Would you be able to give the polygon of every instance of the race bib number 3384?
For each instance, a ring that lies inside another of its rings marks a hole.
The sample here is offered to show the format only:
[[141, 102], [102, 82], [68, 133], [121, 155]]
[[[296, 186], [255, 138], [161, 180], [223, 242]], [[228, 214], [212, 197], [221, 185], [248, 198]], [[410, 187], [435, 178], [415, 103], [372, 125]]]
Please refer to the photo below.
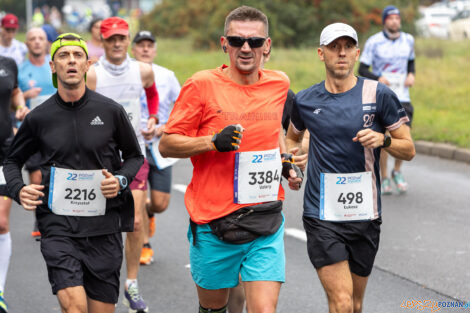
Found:
[[97, 216], [104, 215], [106, 210], [106, 200], [101, 191], [101, 183], [104, 178], [101, 170], [75, 170], [51, 167], [51, 177], [50, 181], [48, 205], [52, 212], [59, 215], [78, 216]]
[[257, 203], [261, 202], [274, 201], [278, 199], [279, 186], [281, 178], [282, 166], [279, 148], [271, 150], [263, 151], [237, 152], [235, 158], [234, 185], [234, 202], [240, 204]]

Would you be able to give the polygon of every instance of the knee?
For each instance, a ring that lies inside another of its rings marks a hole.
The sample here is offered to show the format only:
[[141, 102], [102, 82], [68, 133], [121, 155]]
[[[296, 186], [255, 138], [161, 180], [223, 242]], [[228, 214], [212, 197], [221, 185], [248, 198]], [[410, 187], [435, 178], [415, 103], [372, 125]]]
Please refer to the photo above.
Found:
[[353, 306], [354, 311], [352, 312], [357, 313], [362, 313], [362, 301], [356, 301], [355, 299]]
[[0, 234], [3, 234], [9, 232], [9, 218], [6, 216], [0, 216]]
[[169, 200], [153, 200], [149, 208], [150, 213], [160, 213], [164, 212], [167, 208], [169, 204]]
[[352, 296], [348, 293], [341, 293], [331, 298], [333, 305], [336, 309], [336, 312], [346, 313], [350, 313], [353, 312], [353, 300]]
[[71, 304], [66, 307], [62, 307], [62, 311], [65, 313], [87, 313], [87, 305], [82, 303], [76, 304]]
[[274, 304], [257, 304], [255, 303], [250, 305], [249, 306], [247, 302], [247, 312], [252, 313], [276, 313], [276, 305]]

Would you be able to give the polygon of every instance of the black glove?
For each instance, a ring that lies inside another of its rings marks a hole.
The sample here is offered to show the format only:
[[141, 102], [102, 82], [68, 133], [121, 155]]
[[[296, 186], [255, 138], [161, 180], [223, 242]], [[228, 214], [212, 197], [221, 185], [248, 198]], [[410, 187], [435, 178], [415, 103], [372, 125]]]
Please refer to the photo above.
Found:
[[242, 138], [242, 131], [243, 129], [241, 125], [237, 124], [238, 125], [229, 125], [224, 128], [213, 136], [211, 141], [213, 145], [218, 152], [226, 152], [233, 151], [238, 149]]
[[293, 155], [288, 153], [282, 153], [280, 158], [283, 158], [282, 163], [282, 176], [286, 178], [287, 180], [290, 176], [290, 171], [292, 168], [295, 172], [298, 178], [302, 178], [302, 181], [304, 176], [303, 173], [298, 166], [294, 164], [293, 157]]

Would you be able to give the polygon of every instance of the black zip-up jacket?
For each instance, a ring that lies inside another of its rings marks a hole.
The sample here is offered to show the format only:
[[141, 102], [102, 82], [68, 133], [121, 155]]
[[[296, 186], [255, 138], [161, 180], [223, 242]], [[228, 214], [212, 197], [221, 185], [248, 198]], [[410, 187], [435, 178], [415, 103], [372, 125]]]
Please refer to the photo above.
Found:
[[[87, 237], [133, 230], [134, 209], [132, 196], [128, 187], [115, 198], [106, 200], [106, 212], [104, 216], [85, 217], [55, 215], [48, 207], [47, 201], [49, 193], [50, 166], [79, 170], [87, 170], [106, 169], [114, 175], [123, 175], [131, 182], [144, 161], [134, 131], [122, 106], [110, 99], [86, 88], [85, 93], [80, 100], [72, 103], [65, 103], [57, 93], [27, 115], [13, 140], [9, 153], [4, 163], [4, 172], [10, 194], [19, 204], [19, 193], [24, 184], [21, 172], [22, 166], [30, 156], [39, 150], [41, 158], [42, 185], [45, 185], [43, 203], [35, 209], [40, 232], [43, 236], [54, 235], [62, 235], [76, 237]], [[122, 163], [120, 152], [122, 152]]]

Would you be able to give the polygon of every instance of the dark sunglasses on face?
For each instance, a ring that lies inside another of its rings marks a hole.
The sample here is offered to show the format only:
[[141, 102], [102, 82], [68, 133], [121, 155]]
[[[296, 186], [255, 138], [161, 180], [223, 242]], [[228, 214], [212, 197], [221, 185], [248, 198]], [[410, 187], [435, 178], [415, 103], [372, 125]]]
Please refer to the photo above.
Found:
[[262, 46], [266, 40], [266, 38], [262, 37], [253, 37], [245, 38], [238, 36], [226, 36], [227, 39], [230, 46], [237, 47], [242, 47], [246, 41], [252, 49], [253, 48], [258, 48]]

